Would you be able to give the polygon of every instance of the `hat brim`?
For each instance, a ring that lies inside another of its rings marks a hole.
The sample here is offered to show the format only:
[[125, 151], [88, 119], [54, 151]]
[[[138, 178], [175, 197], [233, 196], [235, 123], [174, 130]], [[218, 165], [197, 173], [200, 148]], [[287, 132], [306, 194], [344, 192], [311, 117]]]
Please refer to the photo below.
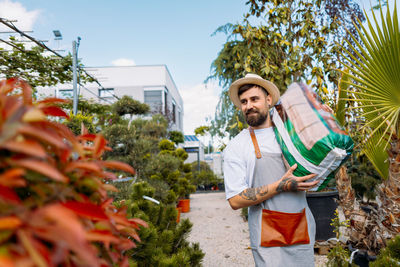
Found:
[[231, 100], [237, 108], [241, 109], [241, 103], [238, 95], [238, 91], [240, 87], [246, 84], [255, 84], [260, 86], [267, 90], [272, 99], [272, 105], [270, 106], [274, 106], [278, 101], [280, 97], [280, 93], [276, 85], [269, 81], [265, 80], [261, 78], [253, 77], [246, 77], [239, 79], [232, 83], [229, 89], [229, 95]]

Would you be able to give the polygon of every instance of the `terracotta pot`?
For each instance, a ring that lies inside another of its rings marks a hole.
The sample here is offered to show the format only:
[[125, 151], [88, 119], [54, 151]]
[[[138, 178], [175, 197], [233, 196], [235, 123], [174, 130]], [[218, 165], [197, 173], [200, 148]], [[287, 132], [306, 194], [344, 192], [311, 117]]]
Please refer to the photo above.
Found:
[[190, 199], [182, 199], [180, 200], [179, 201], [177, 207], [181, 207], [182, 209], [181, 213], [186, 213], [190, 211]]
[[182, 211], [182, 208], [181, 207], [177, 207], [176, 209], [177, 211], [177, 215], [176, 222], [179, 223], [180, 221], [180, 215]]

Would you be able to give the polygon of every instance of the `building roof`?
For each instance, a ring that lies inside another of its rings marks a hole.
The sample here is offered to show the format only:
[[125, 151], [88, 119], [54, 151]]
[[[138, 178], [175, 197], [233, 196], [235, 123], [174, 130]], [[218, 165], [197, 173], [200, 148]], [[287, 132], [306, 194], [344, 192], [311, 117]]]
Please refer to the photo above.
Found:
[[194, 135], [184, 135], [184, 138], [185, 142], [188, 141], [199, 141], [199, 139]]

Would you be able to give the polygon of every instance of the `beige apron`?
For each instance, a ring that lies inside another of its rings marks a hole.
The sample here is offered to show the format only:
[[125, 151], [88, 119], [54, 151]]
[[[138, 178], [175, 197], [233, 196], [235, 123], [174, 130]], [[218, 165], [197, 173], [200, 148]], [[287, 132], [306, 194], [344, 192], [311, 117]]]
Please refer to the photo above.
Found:
[[[300, 192], [283, 192], [257, 205], [249, 207], [249, 214], [248, 219], [250, 235], [250, 242], [256, 267], [267, 266], [276, 267], [280, 266], [285, 267], [296, 266], [294, 267], [307, 266], [314, 266], [315, 221], [306, 201], [306, 193], [302, 191]], [[306, 207], [306, 214], [310, 244], [300, 245], [295, 245], [283, 247], [260, 247], [261, 233], [261, 220], [263, 208], [275, 211], [290, 213], [299, 213]], [[285, 174], [286, 170], [280, 153], [261, 153], [261, 157], [257, 156], [253, 178], [251, 186], [254, 188], [275, 182], [281, 178]]]

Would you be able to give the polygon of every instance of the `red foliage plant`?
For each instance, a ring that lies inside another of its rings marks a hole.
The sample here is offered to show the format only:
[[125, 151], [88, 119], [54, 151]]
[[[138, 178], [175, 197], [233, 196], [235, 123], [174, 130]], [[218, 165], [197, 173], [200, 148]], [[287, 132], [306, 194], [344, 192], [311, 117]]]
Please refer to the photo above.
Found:
[[118, 209], [112, 205], [112, 199], [107, 196], [107, 191], [116, 189], [103, 181], [115, 178], [115, 174], [109, 170], [120, 170], [134, 174], [133, 167], [120, 162], [100, 160], [103, 152], [108, 149], [106, 141], [101, 134], [94, 135], [85, 133], [76, 137], [65, 125], [49, 120], [46, 116], [69, 117], [66, 113], [55, 105], [66, 101], [62, 99], [50, 98], [33, 103], [31, 87], [25, 82], [17, 78], [12, 79], [0, 81], [0, 266], [41, 266], [128, 266], [128, 258], [124, 255], [124, 251], [135, 247], [135, 243], [140, 241], [136, 231], [141, 226], [147, 227], [145, 222], [139, 219], [127, 219], [125, 207]]

